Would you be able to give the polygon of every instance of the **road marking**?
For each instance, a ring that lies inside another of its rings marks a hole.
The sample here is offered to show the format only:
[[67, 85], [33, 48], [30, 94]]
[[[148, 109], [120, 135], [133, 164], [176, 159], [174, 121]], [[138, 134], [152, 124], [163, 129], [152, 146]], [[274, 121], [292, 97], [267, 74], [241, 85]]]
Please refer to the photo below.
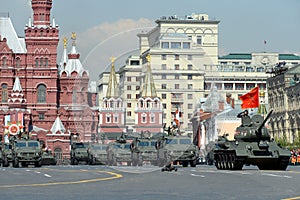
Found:
[[49, 174], [44, 174], [44, 176], [51, 178], [53, 176], [47, 175]]
[[300, 196], [296, 197], [294, 197], [282, 199], [283, 200], [300, 200]]
[[40, 174], [42, 172], [36, 171], [35, 172], [35, 173]]
[[[103, 178], [93, 179], [89, 179], [77, 181], [61, 182], [44, 183], [32, 184], [28, 184], [10, 185], [4, 185], [0, 186], [0, 190], [2, 188], [9, 188], [26, 187], [42, 187], [46, 186], [61, 185], [78, 184], [88, 183], [95, 182], [110, 180], [122, 178], [123, 177], [121, 174], [113, 173], [115, 172], [103, 171], [95, 171], [101, 173], [105, 173], [111, 175], [111, 177]], [[75, 170], [70, 170], [73, 171]], [[64, 171], [66, 171], [65, 169]], [[77, 171], [78, 173], [78, 170]]]
[[191, 174], [191, 176], [199, 177], [204, 178], [206, 177], [202, 175]]
[[291, 176], [281, 175], [271, 174], [263, 173], [260, 175], [267, 176], [276, 177], [289, 178], [293, 178]]

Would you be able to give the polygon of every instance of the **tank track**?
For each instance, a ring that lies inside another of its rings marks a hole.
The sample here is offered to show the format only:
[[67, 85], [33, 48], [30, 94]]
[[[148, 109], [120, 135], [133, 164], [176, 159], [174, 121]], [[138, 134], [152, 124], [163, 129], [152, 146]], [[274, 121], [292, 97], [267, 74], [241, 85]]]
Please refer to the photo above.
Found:
[[218, 170], [242, 170], [244, 164], [244, 160], [239, 158], [238, 160], [234, 151], [229, 151], [227, 152], [215, 152], [215, 156], [214, 154], [215, 160], [215, 165]]

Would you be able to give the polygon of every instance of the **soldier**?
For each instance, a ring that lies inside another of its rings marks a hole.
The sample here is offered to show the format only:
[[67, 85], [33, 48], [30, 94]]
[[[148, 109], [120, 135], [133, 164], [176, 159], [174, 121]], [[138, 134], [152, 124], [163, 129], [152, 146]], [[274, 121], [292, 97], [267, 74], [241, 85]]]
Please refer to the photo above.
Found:
[[249, 117], [248, 114], [248, 110], [245, 110], [243, 111], [237, 115], [238, 118]]

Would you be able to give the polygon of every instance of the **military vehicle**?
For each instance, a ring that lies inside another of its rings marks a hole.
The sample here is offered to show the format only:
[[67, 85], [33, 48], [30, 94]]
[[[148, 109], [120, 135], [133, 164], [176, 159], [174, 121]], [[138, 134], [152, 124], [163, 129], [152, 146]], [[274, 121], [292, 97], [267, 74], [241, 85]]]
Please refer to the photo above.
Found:
[[56, 165], [57, 163], [57, 161], [55, 157], [53, 156], [52, 151], [46, 150], [47, 151], [43, 151], [42, 156], [42, 165]]
[[107, 158], [107, 149], [108, 145], [107, 144], [103, 144], [95, 143], [93, 144], [91, 144], [88, 149], [88, 163], [89, 165], [102, 164], [107, 164], [108, 159]]
[[126, 140], [123, 134], [121, 134], [123, 135], [114, 142], [109, 143], [108, 147], [107, 148], [107, 153], [108, 165], [111, 166], [118, 166], [116, 165], [120, 162], [126, 162], [127, 164], [127, 166], [131, 166], [132, 161], [131, 154], [130, 145], [131, 143]]
[[179, 162], [183, 167], [187, 167], [189, 163], [191, 167], [196, 167], [197, 161], [199, 157], [199, 148], [195, 145], [192, 142], [192, 140], [190, 136], [186, 135], [187, 136], [179, 135], [173, 135], [171, 136], [165, 136], [161, 138], [159, 138], [156, 145], [157, 149], [157, 160], [158, 166], [163, 166], [171, 162], [175, 163]]
[[9, 165], [10, 162], [11, 164], [12, 160], [12, 151], [9, 144], [4, 143], [3, 145], [2, 143], [2, 166], [4, 167], [8, 167]]
[[10, 150], [11, 148], [12, 159], [12, 163], [13, 167], [19, 167], [19, 163], [21, 163], [22, 167], [26, 167], [30, 164], [34, 164], [36, 168], [37, 167], [41, 167], [42, 165], [42, 150], [39, 141], [35, 140], [27, 139], [29, 140], [22, 139], [18, 139], [16, 140], [12, 139], [9, 145]]
[[78, 165], [80, 161], [81, 162], [85, 162], [87, 165], [88, 161], [88, 149], [89, 145], [88, 143], [78, 142], [72, 142], [71, 146], [70, 157], [71, 161], [71, 165]]
[[144, 162], [150, 162], [151, 165], [157, 165], [157, 150], [156, 148], [157, 138], [156, 136], [152, 136], [150, 132], [146, 131], [146, 132], [141, 133], [141, 137], [137, 138], [134, 138], [132, 142], [130, 147], [132, 155], [132, 161], [134, 166], [139, 165], [137, 166], [142, 166]]
[[257, 165], [260, 170], [286, 170], [289, 162], [290, 155], [290, 151], [282, 148], [272, 139], [270, 137], [268, 130], [265, 126], [266, 121], [268, 120], [271, 115], [273, 111], [270, 111], [265, 119], [260, 115], [254, 115], [251, 119], [248, 115], [242, 118], [242, 124], [238, 127], [236, 129], [237, 134], [234, 136], [234, 140], [230, 140], [227, 138], [228, 134], [219, 137], [214, 151], [215, 166], [221, 170], [241, 170], [244, 165]]

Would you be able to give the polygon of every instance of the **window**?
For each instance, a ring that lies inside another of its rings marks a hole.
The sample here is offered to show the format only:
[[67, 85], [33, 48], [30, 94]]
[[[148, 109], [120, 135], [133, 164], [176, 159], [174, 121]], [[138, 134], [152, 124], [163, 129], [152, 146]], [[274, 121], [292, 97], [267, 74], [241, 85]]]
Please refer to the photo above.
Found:
[[140, 90], [140, 86], [136, 86], [136, 90]]
[[167, 97], [167, 95], [163, 93], [162, 95], [162, 99], [166, 99]]
[[35, 60], [35, 67], [38, 67], [39, 61], [39, 59], [37, 57]]
[[162, 76], [162, 79], [166, 79], [166, 75], [164, 73]]
[[156, 114], [152, 113], [150, 115], [150, 123], [155, 123], [155, 115]]
[[171, 48], [174, 49], [180, 49], [181, 47], [181, 43], [179, 42], [171, 42]]
[[161, 44], [161, 48], [166, 49], [170, 48], [169, 47], [169, 42], [162, 42]]
[[106, 114], [106, 123], [111, 123], [111, 114]]
[[188, 113], [188, 119], [191, 119], [193, 115], [192, 113]]
[[179, 89], [179, 84], [175, 84], [175, 89]]
[[17, 57], [15, 61], [16, 63], [16, 67], [20, 67], [21, 63], [21, 61], [19, 57], [18, 58]]
[[193, 69], [193, 65], [192, 64], [188, 64], [188, 70], [192, 70]]
[[49, 62], [48, 58], [45, 58], [45, 67], [48, 67], [49, 66]]
[[72, 102], [75, 103], [77, 102], [77, 92], [78, 91], [74, 90], [72, 92]]
[[190, 49], [190, 43], [188, 42], [183, 42], [183, 49]]
[[131, 86], [127, 86], [127, 90], [131, 90]]
[[188, 84], [188, 89], [193, 89], [193, 84]]
[[167, 107], [166, 103], [164, 103], [162, 104], [163, 108], [164, 109], [168, 108]]
[[188, 99], [193, 99], [193, 94], [188, 94]]
[[127, 108], [131, 108], [131, 103], [127, 103]]
[[38, 103], [46, 103], [46, 86], [42, 84], [38, 86], [37, 91], [38, 99]]
[[4, 57], [2, 59], [2, 65], [3, 67], [7, 66], [7, 59], [8, 58]]
[[127, 99], [131, 99], [131, 94], [127, 94]]
[[8, 85], [6, 84], [2, 84], [1, 88], [2, 94], [2, 102], [7, 102], [8, 100]]
[[131, 77], [127, 77], [127, 82], [131, 82]]
[[161, 67], [162, 70], [166, 70], [167, 68], [166, 64], [162, 64]]
[[131, 111], [128, 111], [127, 114], [128, 117], [132, 116], [131, 115]]
[[161, 89], [167, 89], [166, 84], [162, 84], [161, 87]]
[[175, 75], [175, 80], [179, 80], [179, 75]]
[[162, 55], [161, 56], [162, 61], [163, 60], [167, 60], [167, 56], [164, 54]]
[[142, 123], [146, 123], [147, 122], [146, 117], [147, 115], [144, 113], [142, 113], [141, 116], [142, 120], [141, 121]]
[[179, 64], [175, 64], [174, 66], [175, 70], [179, 70]]
[[197, 44], [202, 45], [202, 36], [197, 36]]
[[175, 57], [174, 58], [175, 60], [179, 60], [179, 55], [177, 54], [173, 56]]
[[190, 60], [192, 60], [192, 55], [187, 55], [187, 59]]
[[139, 99], [140, 98], [140, 94], [136, 94], [136, 99]]
[[39, 120], [44, 120], [45, 118], [45, 114], [44, 113], [40, 113], [39, 116]]
[[192, 77], [192, 75], [188, 75], [188, 80], [192, 80], [193, 75]]
[[119, 115], [118, 114], [114, 114], [114, 123], [118, 123], [119, 121]]
[[193, 104], [188, 104], [188, 109], [193, 109]]

